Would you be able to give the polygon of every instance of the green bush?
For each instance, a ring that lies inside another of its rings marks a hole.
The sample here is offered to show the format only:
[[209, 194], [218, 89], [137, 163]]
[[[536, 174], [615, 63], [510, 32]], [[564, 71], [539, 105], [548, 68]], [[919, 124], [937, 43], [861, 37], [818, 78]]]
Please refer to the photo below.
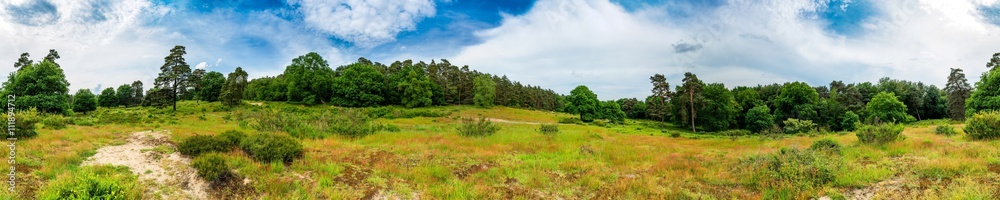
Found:
[[935, 133], [939, 135], [951, 136], [957, 134], [957, 131], [952, 126], [948, 125], [940, 125], [935, 128]]
[[810, 120], [802, 120], [791, 118], [790, 118], [784, 121], [785, 126], [784, 129], [785, 133], [791, 134], [802, 133], [806, 133], [812, 130], [816, 125], [815, 123]]
[[[843, 165], [841, 160], [831, 155], [808, 150], [801, 150], [793, 148], [782, 148], [778, 153], [757, 155], [740, 159], [733, 169], [734, 173], [741, 177], [745, 184], [755, 187], [764, 191], [780, 191], [787, 194], [805, 194], [822, 188], [835, 180], [838, 169]], [[772, 192], [766, 192], [764, 199], [774, 199], [776, 194]], [[807, 197], [794, 197], [798, 199]]]
[[438, 117], [444, 117], [449, 115], [449, 113], [433, 111], [425, 109], [407, 109], [395, 107], [377, 107], [373, 108], [369, 108], [365, 109], [365, 113], [372, 118], [385, 118], [389, 119], [404, 118], [427, 117], [435, 118]]
[[746, 128], [752, 132], [759, 133], [765, 130], [774, 126], [774, 119], [770, 112], [770, 109], [766, 106], [757, 106], [751, 109], [747, 112], [745, 116], [745, 120]]
[[235, 147], [239, 145], [242, 140], [246, 137], [246, 134], [236, 130], [228, 130], [216, 136], [227, 141], [228, 142], [227, 146], [231, 147]]
[[291, 137], [283, 135], [267, 134], [253, 134], [244, 139], [240, 144], [240, 148], [256, 160], [263, 162], [274, 162], [278, 161], [286, 163], [292, 162], [296, 158], [303, 156], [303, 147], [301, 143]]
[[541, 124], [539, 130], [539, 132], [545, 135], [551, 136], [557, 134], [559, 131], [558, 124]]
[[380, 128], [382, 130], [390, 132], [399, 132], [401, 131], [400, 127], [397, 126], [392, 124], [383, 124], [385, 125], [381, 125]]
[[860, 117], [858, 115], [851, 111], [847, 111], [843, 116], [843, 117], [840, 123], [840, 128], [844, 131], [853, 131], [857, 129], [857, 125], [860, 121]]
[[77, 169], [71, 170], [69, 174], [58, 177], [41, 188], [36, 193], [35, 198], [47, 200], [64, 199], [143, 199], [142, 195], [144, 190], [142, 185], [127, 167], [115, 166], [86, 166]]
[[128, 109], [124, 110], [120, 109], [99, 109], [95, 116], [98, 118], [98, 123], [105, 124], [134, 124], [143, 123], [145, 118], [148, 114], [143, 111], [145, 110], [135, 109]]
[[489, 136], [495, 133], [500, 130], [500, 127], [485, 119], [485, 117], [481, 117], [479, 120], [465, 119], [465, 123], [464, 123], [458, 128], [460, 135], [465, 136], [480, 137]]
[[[19, 111], [15, 112], [14, 116], [14, 120], [15, 126], [14, 136], [20, 138], [31, 138], [37, 136], [37, 124], [42, 120], [39, 113], [36, 109], [32, 108], [24, 111]], [[10, 120], [10, 118], [7, 112], [3, 112], [2, 116], [5, 121]], [[9, 136], [7, 131], [4, 132], [5, 137]], [[6, 127], [6, 124], [3, 126]]]
[[814, 143], [807, 149], [812, 151], [830, 153], [839, 155], [841, 152], [841, 146], [838, 142], [831, 139], [822, 139], [814, 142]]
[[49, 114], [44, 117], [41, 121], [45, 128], [57, 130], [65, 128], [68, 124], [73, 122], [68, 118], [67, 118], [60, 114]]
[[574, 118], [570, 117], [572, 118], [560, 118], [558, 122], [558, 123], [565, 124], [582, 124], [583, 122], [578, 118]]
[[856, 134], [859, 140], [863, 144], [868, 144], [881, 145], [889, 143], [897, 140], [902, 138], [900, 136], [904, 128], [903, 124], [889, 123], [883, 123], [885, 124], [869, 125], [863, 125], [859, 127]]
[[230, 165], [228, 165], [224, 156], [218, 153], [206, 153], [195, 158], [192, 162], [192, 167], [196, 169], [199, 176], [213, 185], [218, 186], [234, 177], [232, 173], [232, 169]]
[[986, 111], [977, 113], [970, 118], [966, 119], [966, 125], [963, 129], [970, 138], [979, 140], [984, 139], [995, 139], [1000, 137], [1000, 112], [992, 111]]
[[335, 134], [350, 138], [360, 138], [375, 133], [379, 128], [379, 126], [373, 122], [371, 118], [359, 109], [345, 109], [338, 113], [331, 113], [328, 126], [329, 131]]
[[178, 144], [178, 150], [181, 154], [193, 157], [195, 157], [204, 153], [215, 152], [223, 152], [231, 150], [234, 144], [230, 142], [231, 141], [224, 137], [205, 135], [196, 135], [188, 138]]

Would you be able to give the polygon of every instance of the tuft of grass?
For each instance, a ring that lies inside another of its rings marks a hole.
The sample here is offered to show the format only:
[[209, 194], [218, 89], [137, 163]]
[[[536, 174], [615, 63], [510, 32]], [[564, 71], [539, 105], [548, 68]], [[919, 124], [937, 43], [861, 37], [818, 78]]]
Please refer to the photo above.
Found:
[[493, 123], [489, 121], [484, 117], [480, 117], [479, 120], [465, 119], [464, 122], [458, 129], [460, 135], [470, 137], [484, 137], [492, 135], [500, 130], [500, 126]]
[[127, 167], [113, 166], [89, 166], [79, 168], [65, 173], [42, 188], [37, 192], [36, 198], [48, 200], [51, 199], [142, 199], [143, 192], [144, 188], [137, 179], [137, 177], [131, 173]]
[[870, 125], [863, 125], [858, 128], [856, 135], [860, 143], [864, 144], [875, 145], [883, 145], [892, 142], [896, 141], [902, 137], [900, 137], [905, 127], [901, 124], [889, 123], [882, 123], [884, 124]]
[[947, 124], [942, 124], [944, 125], [938, 125], [935, 129], [935, 133], [939, 135], [949, 136], [956, 135], [957, 133], [953, 127]]

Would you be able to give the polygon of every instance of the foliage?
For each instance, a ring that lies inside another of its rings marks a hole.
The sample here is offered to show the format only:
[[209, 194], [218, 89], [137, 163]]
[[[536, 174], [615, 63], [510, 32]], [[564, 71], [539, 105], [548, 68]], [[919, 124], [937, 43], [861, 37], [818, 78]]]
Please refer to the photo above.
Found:
[[116, 107], [118, 102], [118, 97], [116, 94], [115, 88], [111, 87], [107, 88], [105, 88], [98, 97], [98, 100], [99, 106], [104, 107]]
[[[20, 110], [15, 112], [13, 117], [15, 121], [14, 128], [14, 137], [21, 139], [34, 137], [38, 135], [37, 128], [37, 124], [42, 120], [40, 114], [36, 109], [32, 108], [27, 110]], [[4, 112], [2, 115], [3, 119], [10, 120], [9, 112]], [[5, 131], [5, 135], [9, 136], [9, 132]]]
[[229, 139], [225, 137], [206, 135], [194, 135], [180, 142], [177, 147], [179, 152], [184, 155], [195, 157], [205, 153], [216, 152], [225, 152], [231, 150], [236, 144], [231, 143]]
[[841, 123], [840, 128], [845, 131], [853, 131], [857, 129], [857, 124], [861, 122], [859, 116], [852, 111], [847, 111], [843, 116], [843, 117], [840, 123]]
[[130, 84], [123, 84], [116, 89], [118, 90], [114, 93], [117, 95], [117, 99], [116, 105], [119, 105], [127, 107], [132, 105], [129, 103], [132, 102], [134, 97], [133, 96], [133, 90]]
[[802, 120], [791, 118], [784, 121], [784, 125], [785, 123], [784, 129], [785, 133], [791, 134], [800, 133], [806, 133], [813, 130], [815, 128], [816, 124], [810, 120]]
[[60, 176], [50, 182], [36, 192], [35, 198], [48, 200], [63, 199], [142, 199], [144, 189], [142, 185], [127, 167], [115, 166], [87, 166], [72, 170], [68, 173]]
[[234, 72], [230, 73], [224, 85], [223, 85], [221, 94], [219, 98], [222, 102], [222, 104], [231, 107], [241, 104], [243, 97], [244, 91], [246, 87], [247, 83], [247, 78], [248, 74], [240, 67], [237, 67]]
[[940, 125], [935, 128], [935, 133], [939, 135], [951, 136], [957, 134], [957, 131], [950, 125], [944, 124], [946, 125]]
[[71, 119], [59, 114], [47, 114], [42, 117], [41, 123], [46, 127], [44, 128], [57, 130], [66, 128], [67, 124], [68, 124], [72, 123]]
[[774, 119], [770, 112], [770, 109], [764, 105], [759, 105], [761, 106], [756, 106], [747, 112], [745, 118], [745, 128], [753, 132], [758, 133], [774, 126]]
[[309, 104], [314, 104], [323, 103], [331, 98], [334, 75], [334, 71], [330, 68], [327, 62], [317, 53], [311, 52], [304, 55], [300, 56], [292, 60], [292, 64], [288, 65], [283, 74], [287, 84], [286, 97], [288, 101]]
[[815, 105], [819, 102], [819, 96], [815, 89], [811, 87], [806, 83], [800, 82], [793, 82], [791, 83], [787, 83], [782, 87], [780, 95], [774, 101], [775, 106], [774, 113], [776, 120], [782, 121], [791, 118], [806, 120], [812, 120], [816, 118], [817, 114], [814, 109]]
[[162, 103], [162, 101], [167, 101], [173, 106], [173, 110], [176, 111], [176, 103], [179, 97], [185, 95], [186, 89], [189, 85], [188, 78], [191, 74], [191, 68], [185, 61], [183, 55], [186, 54], [186, 48], [183, 46], [177, 45], [170, 50], [170, 54], [164, 58], [164, 63], [158, 76], [155, 80], [155, 88], [159, 88], [162, 93], [156, 93], [163, 96], [157, 96], [158, 103]]
[[968, 136], [973, 139], [983, 140], [984, 139], [993, 139], [1000, 138], [1000, 111], [983, 111], [976, 114], [966, 120], [966, 125], [963, 129]]
[[227, 79], [222, 73], [214, 71], [206, 73], [200, 80], [200, 87], [197, 92], [196, 96], [200, 100], [212, 102], [221, 100], [218, 98], [221, 96], [223, 88], [226, 83]]
[[303, 156], [303, 147], [300, 142], [286, 135], [260, 133], [251, 135], [244, 139], [240, 144], [240, 148], [248, 154], [254, 159], [261, 162], [281, 162], [288, 163], [292, 162], [294, 158], [299, 158]]
[[858, 138], [860, 143], [864, 144], [877, 145], [881, 145], [896, 141], [903, 138], [900, 136], [904, 128], [903, 124], [891, 123], [881, 123], [883, 124], [868, 125], [864, 125], [860, 126], [856, 132]]
[[752, 134], [752, 132], [748, 130], [740, 129], [732, 129], [728, 130], [722, 131], [715, 133], [718, 135], [722, 136], [735, 137], [740, 136], [744, 136]]
[[540, 130], [538, 131], [544, 135], [548, 135], [550, 136], [559, 133], [559, 131], [558, 124], [541, 124], [539, 129]]
[[217, 186], [225, 182], [234, 177], [231, 166], [227, 163], [225, 157], [218, 153], [205, 153], [207, 154], [200, 155], [194, 158], [191, 165], [196, 170], [198, 175], [205, 180], [210, 182], [212, 185]]
[[128, 103], [128, 105], [133, 106], [143, 105], [144, 96], [143, 93], [144, 92], [143, 88], [143, 84], [141, 81], [137, 80], [131, 84], [132, 93], [131, 97], [132, 97]]
[[[622, 98], [615, 101], [619, 105], [621, 109], [625, 114], [626, 118], [635, 119], [643, 119], [647, 118], [647, 105], [646, 103], [635, 98]], [[666, 112], [666, 110], [663, 111]]]
[[713, 83], [707, 85], [701, 95], [705, 98], [703, 107], [698, 115], [698, 119], [703, 127], [708, 131], [718, 131], [726, 129], [737, 124], [738, 114], [741, 109], [729, 90], [722, 83]]
[[[735, 173], [744, 178], [744, 183], [768, 191], [782, 191], [793, 194], [802, 194], [822, 188], [836, 179], [836, 173], [843, 165], [842, 161], [833, 156], [811, 150], [802, 150], [794, 148], [783, 148], [778, 152], [772, 154], [756, 155], [740, 159], [734, 169]], [[764, 192], [765, 199], [777, 198], [774, 193]]]
[[235, 147], [239, 145], [246, 136], [244, 133], [236, 130], [230, 130], [223, 132], [216, 136], [217, 137], [224, 139], [231, 145], [229, 146]]
[[593, 93], [590, 89], [583, 85], [580, 85], [573, 89], [570, 94], [567, 98], [569, 104], [567, 109], [571, 113], [575, 114], [579, 114], [580, 118], [583, 122], [589, 122], [593, 121], [596, 117], [598, 111], [599, 103], [597, 95]]
[[401, 109], [397, 107], [388, 106], [384, 107], [369, 107], [364, 109], [370, 117], [375, 118], [383, 118], [392, 119], [403, 118], [426, 117], [444, 117], [449, 115], [449, 113], [431, 110], [423, 109]]
[[80, 89], [74, 94], [73, 101], [73, 111], [78, 112], [85, 113], [96, 110], [98, 102], [96, 96], [88, 89]]
[[906, 123], [914, 121], [916, 120], [911, 116], [906, 114], [907, 106], [898, 100], [894, 93], [881, 92], [873, 97], [866, 107], [868, 114], [866, 121], [875, 123], [884, 122], [891, 122]]
[[29, 108], [37, 108], [39, 112], [47, 113], [66, 114], [70, 111], [68, 100], [68, 88], [69, 84], [66, 80], [62, 69], [57, 64], [52, 61], [47, 60], [42, 62], [26, 65], [19, 68], [8, 77], [8, 81], [3, 83], [3, 96], [5, 97], [1, 102], [7, 102], [7, 96], [14, 95], [16, 103], [14, 104], [18, 110], [25, 110]]
[[661, 121], [661, 126], [665, 125], [665, 121], [668, 115], [670, 109], [668, 103], [667, 105], [667, 100], [673, 95], [670, 90], [669, 84], [666, 80], [665, 76], [661, 74], [656, 74], [650, 77], [650, 83], [653, 84], [652, 95], [647, 97], [646, 101], [649, 105], [646, 112], [648, 113], [651, 119], [656, 119]]
[[484, 137], [489, 136], [495, 133], [500, 130], [500, 126], [489, 121], [484, 117], [482, 117], [477, 120], [469, 119], [464, 119], [465, 122], [459, 126], [458, 130], [460, 135], [470, 137]]
[[704, 106], [704, 99], [701, 94], [705, 85], [702, 81], [698, 79], [696, 75], [687, 71], [682, 80], [683, 84], [681, 86], [677, 86], [675, 96], [671, 98], [672, 108], [674, 109], [673, 120], [682, 126], [691, 127], [693, 132], [696, 132], [695, 124], [697, 115], [700, 108]]
[[475, 90], [474, 103], [476, 106], [488, 108], [492, 106], [495, 100], [495, 92], [496, 84], [488, 75], [477, 76], [474, 80], [474, 86]]
[[610, 120], [612, 122], [618, 124], [623, 124], [626, 116], [625, 112], [621, 110], [621, 109], [617, 103], [613, 101], [604, 101], [599, 103], [600, 109], [597, 118]]
[[384, 101], [383, 94], [386, 89], [385, 84], [384, 75], [372, 66], [367, 64], [355, 63], [338, 69], [340, 76], [333, 79], [333, 91], [332, 102], [337, 105], [351, 107], [366, 107], [379, 105]]
[[809, 150], [818, 152], [822, 152], [830, 154], [841, 154], [841, 148], [842, 148], [840, 143], [836, 141], [831, 139], [825, 138], [826, 139], [821, 139], [814, 142], [808, 149]]
[[372, 134], [378, 130], [379, 126], [373, 122], [369, 116], [360, 109], [343, 109], [336, 113], [329, 113], [332, 115], [329, 121], [329, 131], [342, 136], [350, 138], [360, 138]]
[[398, 82], [396, 86], [397, 90], [401, 91], [401, 104], [408, 108], [429, 106], [432, 104], [433, 90], [434, 84], [420, 71], [416, 69], [407, 70], [402, 82]]

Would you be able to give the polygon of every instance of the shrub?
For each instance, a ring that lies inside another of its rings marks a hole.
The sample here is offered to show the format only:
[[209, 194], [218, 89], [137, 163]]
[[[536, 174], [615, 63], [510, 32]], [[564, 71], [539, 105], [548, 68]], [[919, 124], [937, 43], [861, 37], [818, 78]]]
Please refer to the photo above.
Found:
[[808, 149], [809, 150], [820, 152], [836, 154], [840, 155], [841, 151], [841, 146], [838, 142], [831, 139], [822, 139], [814, 142]]
[[465, 123], [464, 123], [459, 127], [459, 131], [460, 135], [465, 136], [471, 136], [478, 137], [489, 136], [495, 133], [500, 130], [500, 127], [485, 119], [485, 117], [481, 117], [479, 120], [465, 119]]
[[236, 130], [228, 130], [216, 136], [227, 141], [228, 142], [227, 146], [231, 147], [235, 147], [239, 145], [242, 140], [246, 137], [246, 134]]
[[812, 129], [817, 125], [810, 120], [800, 120], [798, 119], [790, 118], [784, 121], [785, 126], [784, 131], [789, 134], [806, 133], [812, 130]]
[[178, 144], [178, 150], [181, 154], [193, 157], [195, 157], [204, 153], [215, 152], [222, 152], [231, 150], [233, 145], [230, 141], [224, 137], [220, 137], [207, 135], [196, 135], [186, 139]]
[[57, 114], [51, 114], [46, 116], [41, 120], [41, 122], [45, 128], [57, 130], [65, 128], [67, 124], [72, 123], [72, 121], [68, 118], [64, 117], [63, 115]]
[[286, 163], [290, 163], [293, 159], [301, 157], [303, 154], [303, 148], [300, 142], [288, 136], [271, 134], [253, 134], [244, 139], [240, 144], [240, 148], [256, 160], [263, 162], [271, 162], [280, 161]]
[[857, 125], [860, 121], [860, 117], [852, 111], [847, 111], [843, 116], [843, 117], [840, 123], [840, 128], [845, 131], [853, 131], [857, 129]]
[[[31, 138], [37, 136], [37, 125], [41, 120], [40, 115], [36, 108], [32, 108], [24, 111], [18, 111], [14, 113], [15, 127], [14, 136], [20, 138]], [[7, 112], [3, 112], [3, 120], [9, 120], [10, 118]], [[5, 137], [8, 136], [6, 131], [4, 131]], [[6, 127], [6, 124], [3, 126]]]
[[[803, 150], [792, 148], [782, 148], [779, 152], [772, 154], [757, 155], [740, 159], [733, 170], [737, 175], [742, 177], [746, 184], [759, 188], [765, 191], [782, 191], [793, 194], [804, 194], [814, 190], [819, 189], [835, 180], [836, 172], [842, 165], [842, 161], [831, 156], [813, 151]], [[773, 198], [773, 193], [765, 194], [765, 199]]]
[[98, 119], [98, 123], [105, 124], [133, 124], [142, 123], [145, 118], [144, 117], [148, 115], [142, 111], [144, 110], [137, 110], [131, 109], [127, 110], [113, 109], [102, 109], [95, 115]]
[[746, 128], [751, 131], [757, 133], [772, 127], [774, 124], [774, 118], [770, 113], [770, 109], [766, 106], [756, 106], [748, 111], [746, 114], [745, 119]]
[[966, 125], [963, 129], [968, 136], [973, 139], [995, 139], [1000, 137], [1000, 112], [992, 111], [985, 111], [977, 113], [970, 118], [966, 119]]
[[329, 120], [328, 128], [330, 132], [349, 138], [360, 138], [372, 134], [378, 130], [379, 126], [373, 123], [370, 117], [358, 109], [345, 109], [339, 113], [333, 114]]
[[559, 131], [558, 126], [560, 125], [556, 124], [541, 124], [539, 130], [543, 135], [546, 135], [551, 136], [557, 134]]
[[903, 124], [889, 123], [883, 123], [885, 124], [869, 125], [863, 125], [859, 127], [856, 134], [859, 140], [863, 144], [869, 144], [880, 145], [889, 143], [900, 139], [900, 135], [904, 128]]
[[217, 186], [233, 178], [232, 169], [228, 164], [224, 156], [218, 153], [206, 153], [195, 158], [192, 162], [192, 167], [197, 170], [197, 174], [205, 180], [210, 182], [212, 185]]
[[953, 127], [949, 125], [940, 125], [935, 128], [935, 133], [939, 135], [951, 136], [957, 134], [957, 131], [955, 131], [954, 127]]
[[386, 125], [381, 125], [380, 128], [382, 130], [390, 132], [397, 132], [401, 131], [400, 127], [397, 126], [392, 124], [384, 124]]
[[58, 177], [41, 188], [36, 193], [35, 198], [40, 199], [142, 199], [143, 190], [142, 185], [127, 167], [115, 166], [86, 166], [78, 169], [72, 170], [68, 174]]

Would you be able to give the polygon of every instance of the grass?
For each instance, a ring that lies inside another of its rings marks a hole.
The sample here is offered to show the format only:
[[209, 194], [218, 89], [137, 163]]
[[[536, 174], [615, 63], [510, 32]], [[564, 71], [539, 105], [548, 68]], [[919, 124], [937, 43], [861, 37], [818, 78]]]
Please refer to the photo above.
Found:
[[[760, 199], [766, 196], [779, 197], [790, 191], [747, 186], [732, 169], [741, 159], [756, 155], [777, 153], [781, 148], [806, 149], [817, 140], [829, 139], [841, 144], [842, 154], [830, 157], [842, 163], [831, 182], [816, 186], [802, 194], [787, 194], [791, 197], [810, 197], [848, 195], [851, 191], [901, 179], [901, 189], [881, 189], [876, 192], [879, 197], [910, 199], [998, 198], [996, 188], [1000, 188], [1000, 141], [969, 140], [963, 133], [950, 137], [933, 133], [936, 126], [949, 121], [918, 122], [908, 125], [902, 133], [905, 139], [878, 146], [860, 145], [855, 134], [829, 134], [817, 137], [791, 135], [780, 139], [763, 139], [758, 136], [730, 136], [690, 131], [667, 123], [664, 130], [657, 121], [627, 120], [626, 124], [603, 127], [587, 124], [558, 124], [559, 135], [547, 136], [539, 133], [540, 124], [553, 124], [575, 115], [500, 107], [486, 109], [469, 106], [421, 107], [422, 112], [448, 113], [442, 117], [376, 118], [374, 123], [397, 126], [399, 131], [380, 130], [361, 138], [329, 137], [318, 139], [301, 139], [305, 155], [287, 164], [255, 161], [243, 152], [235, 151], [224, 153], [236, 173], [250, 180], [251, 197], [269, 199], [358, 199], [379, 194], [402, 198], [416, 197], [432, 199], [552, 199], [556, 198], [637, 199]], [[143, 113], [143, 123], [120, 124], [97, 121], [93, 126], [69, 125], [62, 129], [40, 129], [37, 137], [18, 142], [17, 166], [19, 177], [18, 193], [0, 192], [0, 196], [34, 197], [34, 190], [75, 168], [99, 147], [124, 143], [128, 133], [145, 130], [169, 130], [171, 139], [175, 143], [197, 134], [214, 135], [226, 130], [236, 130], [251, 134], [261, 132], [239, 126], [226, 109], [217, 103], [185, 101], [179, 103], [177, 112], [162, 109], [144, 108], [112, 109]], [[506, 121], [493, 123], [502, 127], [496, 134], [483, 137], [463, 137], [457, 133], [463, 119], [481, 117]], [[332, 109], [328, 106], [306, 107], [277, 102], [264, 102], [266, 107], [312, 112]], [[154, 151], [166, 153], [173, 151], [163, 147]], [[963, 124], [952, 124], [960, 131]]]

